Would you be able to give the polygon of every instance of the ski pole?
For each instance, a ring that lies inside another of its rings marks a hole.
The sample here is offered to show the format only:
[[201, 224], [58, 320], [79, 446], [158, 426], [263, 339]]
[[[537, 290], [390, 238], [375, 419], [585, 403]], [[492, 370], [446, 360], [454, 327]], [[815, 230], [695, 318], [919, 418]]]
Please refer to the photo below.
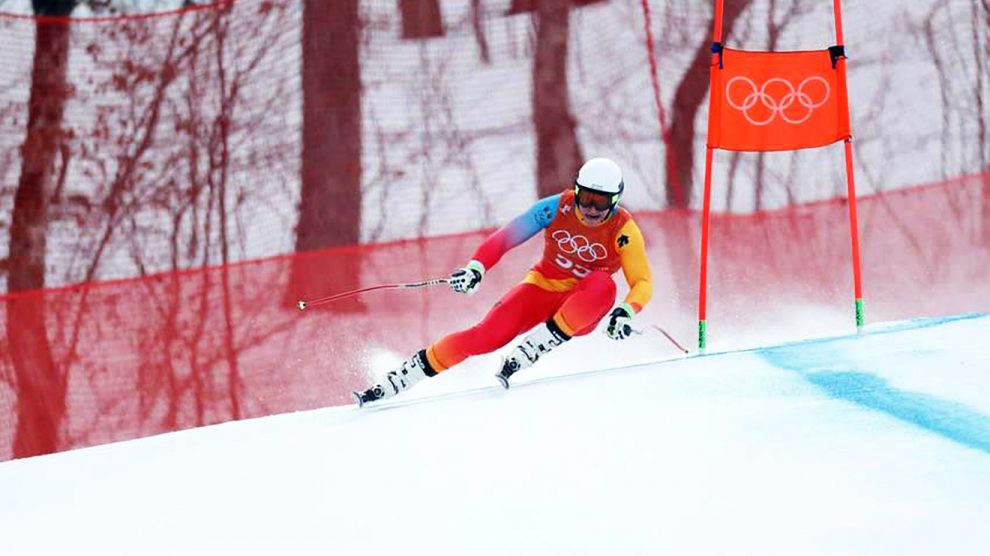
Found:
[[[652, 328], [657, 330], [665, 337], [675, 346], [685, 354], [689, 353], [689, 350], [686, 349], [678, 342], [668, 333], [664, 329], [657, 325], [651, 325], [647, 328]], [[633, 332], [637, 334], [644, 334], [644, 330], [633, 329]]]
[[375, 286], [347, 291], [332, 295], [310, 300], [301, 300], [296, 304], [301, 311], [311, 306], [324, 304], [372, 291], [388, 289], [407, 289], [427, 287], [437, 285], [449, 283], [449, 278], [436, 278], [418, 282], [379, 285]]

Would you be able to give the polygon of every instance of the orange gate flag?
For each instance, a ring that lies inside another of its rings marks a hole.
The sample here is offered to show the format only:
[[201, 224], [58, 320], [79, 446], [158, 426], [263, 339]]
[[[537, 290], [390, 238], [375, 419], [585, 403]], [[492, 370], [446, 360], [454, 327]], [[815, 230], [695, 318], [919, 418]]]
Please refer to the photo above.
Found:
[[844, 62], [836, 63], [829, 50], [788, 52], [753, 52], [722, 48], [720, 56], [713, 56], [708, 137], [709, 147], [737, 151], [769, 151], [792, 150], [822, 146], [851, 137]]

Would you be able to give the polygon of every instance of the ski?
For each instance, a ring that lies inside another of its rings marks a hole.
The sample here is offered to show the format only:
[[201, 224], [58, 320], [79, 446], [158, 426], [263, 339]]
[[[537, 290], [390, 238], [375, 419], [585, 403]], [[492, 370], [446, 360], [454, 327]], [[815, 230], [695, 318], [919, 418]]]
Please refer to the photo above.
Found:
[[[369, 409], [382, 409], [441, 402], [447, 399], [481, 395], [498, 391], [503, 392], [509, 389], [509, 379], [500, 372], [493, 376], [498, 379], [499, 388], [492, 384], [439, 394], [428, 397], [398, 398], [392, 398], [378, 401], [374, 398], [365, 397], [364, 402], [360, 401], [361, 392], [354, 392], [359, 408], [365, 406]], [[670, 357], [661, 357], [656, 359], [638, 362], [626, 365], [584, 370], [562, 375], [542, 376], [535, 375], [516, 384], [516, 387], [522, 388], [596, 375], [626, 371], [648, 366], [716, 355], [712, 354], [693, 353], [688, 355], [680, 354]]]

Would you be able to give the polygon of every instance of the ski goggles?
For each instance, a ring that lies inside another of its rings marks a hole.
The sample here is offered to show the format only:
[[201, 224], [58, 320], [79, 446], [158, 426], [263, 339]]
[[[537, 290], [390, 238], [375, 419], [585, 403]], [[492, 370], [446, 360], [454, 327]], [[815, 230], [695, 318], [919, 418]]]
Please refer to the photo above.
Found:
[[599, 211], [611, 210], [619, 199], [617, 194], [609, 194], [590, 190], [577, 186], [576, 191], [575, 199], [578, 206], [584, 208], [593, 208]]

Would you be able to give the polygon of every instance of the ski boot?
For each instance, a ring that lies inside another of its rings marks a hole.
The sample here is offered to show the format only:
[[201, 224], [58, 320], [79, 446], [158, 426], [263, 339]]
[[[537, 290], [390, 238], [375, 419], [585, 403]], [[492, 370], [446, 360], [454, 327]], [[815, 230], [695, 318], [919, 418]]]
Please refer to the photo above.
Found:
[[495, 376], [505, 389], [509, 389], [509, 378], [517, 372], [533, 365], [542, 356], [571, 338], [550, 318], [546, 323], [539, 326], [525, 337], [522, 342], [513, 349], [508, 356], [504, 358], [501, 369]]
[[374, 385], [363, 392], [352, 392], [360, 408], [366, 403], [388, 398], [408, 389], [423, 379], [437, 374], [428, 363], [425, 349], [419, 351], [397, 369], [389, 372]]

